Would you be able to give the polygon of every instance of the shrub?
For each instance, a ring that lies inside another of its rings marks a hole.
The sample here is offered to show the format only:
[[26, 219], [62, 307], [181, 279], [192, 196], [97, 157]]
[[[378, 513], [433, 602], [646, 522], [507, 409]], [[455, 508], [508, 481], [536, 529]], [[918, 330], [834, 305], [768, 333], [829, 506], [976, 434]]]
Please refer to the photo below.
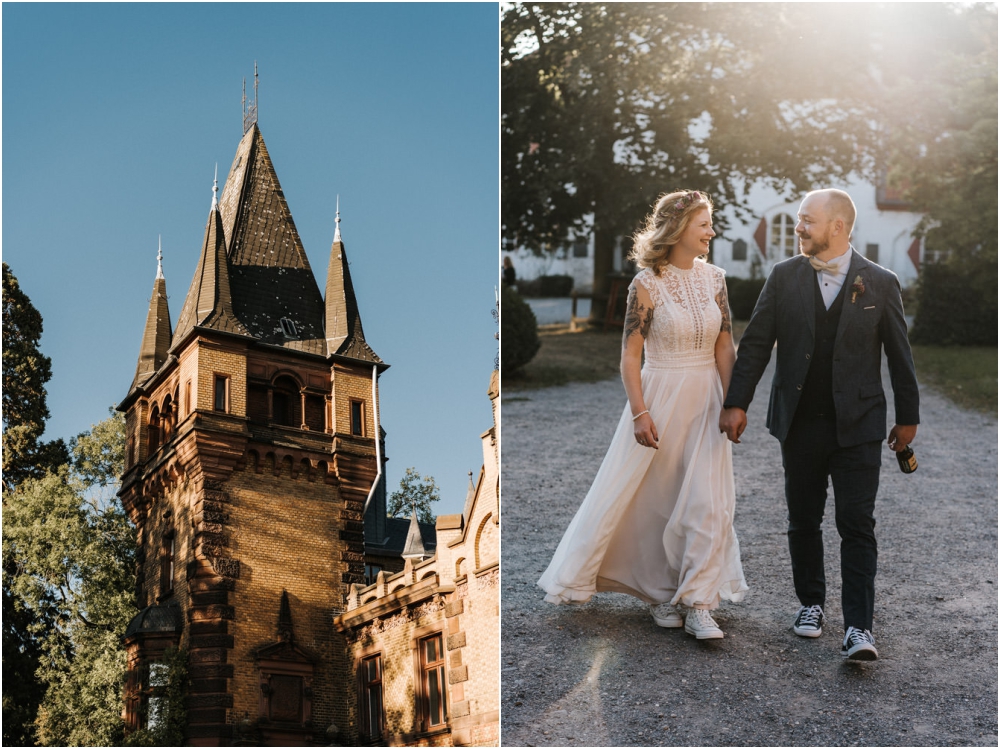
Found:
[[512, 375], [525, 366], [536, 354], [540, 346], [535, 315], [529, 306], [515, 289], [504, 286], [501, 292], [501, 347], [502, 371], [505, 376]]
[[997, 269], [995, 263], [977, 259], [963, 263], [951, 262], [923, 264], [917, 288], [917, 309], [911, 339], [915, 343], [945, 345], [982, 345], [995, 346], [997, 341], [997, 292]]
[[525, 297], [565, 297], [570, 295], [574, 284], [572, 276], [567, 275], [544, 275], [532, 280], [516, 280], [517, 290]]
[[743, 320], [749, 320], [764, 285], [766, 279], [742, 279], [727, 276], [726, 281], [731, 311], [734, 319]]

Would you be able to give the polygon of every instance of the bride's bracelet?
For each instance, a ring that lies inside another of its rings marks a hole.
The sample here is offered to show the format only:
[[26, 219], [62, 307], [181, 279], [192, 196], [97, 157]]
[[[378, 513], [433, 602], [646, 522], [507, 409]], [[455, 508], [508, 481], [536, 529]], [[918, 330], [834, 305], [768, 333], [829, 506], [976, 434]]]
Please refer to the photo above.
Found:
[[637, 420], [640, 417], [644, 415], [649, 413], [648, 409], [637, 414], [632, 417], [633, 422]]

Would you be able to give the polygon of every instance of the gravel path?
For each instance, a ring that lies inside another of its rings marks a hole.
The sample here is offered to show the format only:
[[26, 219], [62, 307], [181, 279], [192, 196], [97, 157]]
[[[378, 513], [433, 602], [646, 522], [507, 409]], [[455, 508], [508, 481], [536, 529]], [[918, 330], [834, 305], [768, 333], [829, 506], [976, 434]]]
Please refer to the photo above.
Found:
[[881, 660], [869, 665], [846, 664], [839, 654], [841, 630], [838, 539], [829, 502], [825, 529], [828, 587], [828, 623], [821, 638], [806, 641], [790, 632], [796, 606], [788, 558], [779, 445], [764, 429], [768, 371], [749, 413], [750, 427], [734, 451], [737, 497], [736, 523], [750, 593], [742, 604], [725, 603], [715, 616], [726, 633], [725, 640], [698, 642], [682, 631], [657, 628], [642, 603], [622, 594], [599, 594], [586, 605], [573, 607], [545, 605], [535, 584], [594, 477], [626, 399], [618, 381], [551, 388], [503, 399], [503, 439], [502, 739], [505, 746], [564, 745], [997, 746], [997, 422], [994, 417], [960, 410], [930, 390], [922, 389], [922, 424], [914, 447], [920, 466], [916, 474], [904, 476], [886, 447], [876, 516], [880, 550], [874, 632]]

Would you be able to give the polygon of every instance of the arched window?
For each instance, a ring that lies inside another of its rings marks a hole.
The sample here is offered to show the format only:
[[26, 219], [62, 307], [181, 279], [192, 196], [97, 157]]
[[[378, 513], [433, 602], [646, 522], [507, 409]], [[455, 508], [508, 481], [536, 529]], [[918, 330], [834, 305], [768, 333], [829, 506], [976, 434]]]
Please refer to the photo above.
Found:
[[150, 414], [147, 432], [148, 450], [148, 454], [151, 455], [159, 448], [160, 442], [160, 433], [161, 425], [160, 410], [158, 405], [154, 405]]
[[160, 416], [162, 428], [162, 441], [164, 444], [170, 440], [173, 435], [175, 420], [175, 413], [174, 404], [169, 394], [164, 401]]
[[796, 246], [796, 236], [794, 231], [795, 221], [792, 217], [784, 213], [778, 213], [771, 220], [769, 242], [769, 256], [775, 259], [791, 257], [795, 254]]

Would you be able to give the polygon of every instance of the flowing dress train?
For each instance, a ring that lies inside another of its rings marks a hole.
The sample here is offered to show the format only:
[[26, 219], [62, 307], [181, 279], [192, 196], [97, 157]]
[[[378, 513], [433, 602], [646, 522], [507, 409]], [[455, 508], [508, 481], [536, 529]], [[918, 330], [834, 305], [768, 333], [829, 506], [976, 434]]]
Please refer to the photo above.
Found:
[[657, 277], [650, 268], [642, 270], [633, 281], [647, 290], [654, 306], [653, 319], [645, 344], [645, 360], [641, 375], [644, 400], [659, 434], [659, 450], [636, 444], [630, 409], [627, 403], [608, 451], [587, 495], [565, 533], [550, 564], [538, 582], [550, 603], [583, 603], [597, 591], [622, 591], [649, 603], [717, 606], [720, 599], [741, 601], [747, 591], [733, 521], [735, 502], [731, 444], [717, 426], [724, 394], [713, 351], [723, 318], [716, 299], [724, 283], [724, 271], [698, 260], [692, 269], [684, 270], [668, 265]]

